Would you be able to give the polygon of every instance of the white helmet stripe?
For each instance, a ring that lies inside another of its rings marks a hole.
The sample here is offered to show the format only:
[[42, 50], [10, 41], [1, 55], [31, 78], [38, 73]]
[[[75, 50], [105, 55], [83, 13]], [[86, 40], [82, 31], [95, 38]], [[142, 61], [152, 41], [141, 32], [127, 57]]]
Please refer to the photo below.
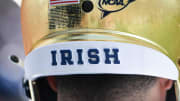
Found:
[[27, 79], [33, 80], [39, 77], [46, 76], [52, 76], [80, 74], [119, 74], [146, 75], [159, 77], [166, 78], [174, 80], [178, 80], [178, 71], [174, 63], [164, 54], [153, 49], [138, 45], [126, 43], [115, 42], [93, 41], [78, 41], [76, 42], [72, 42], [58, 43], [35, 49], [26, 57], [25, 62], [25, 74]]

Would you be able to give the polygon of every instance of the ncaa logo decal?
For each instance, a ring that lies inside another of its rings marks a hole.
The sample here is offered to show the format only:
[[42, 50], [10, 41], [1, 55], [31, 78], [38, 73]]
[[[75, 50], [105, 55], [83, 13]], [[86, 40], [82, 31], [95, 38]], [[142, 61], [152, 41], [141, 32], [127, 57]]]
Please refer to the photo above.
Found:
[[134, 2], [136, 0], [99, 0], [98, 4], [99, 8], [99, 10], [103, 11], [102, 12], [102, 16], [101, 19], [102, 19], [111, 13], [117, 12], [122, 10], [127, 7], [130, 3]]

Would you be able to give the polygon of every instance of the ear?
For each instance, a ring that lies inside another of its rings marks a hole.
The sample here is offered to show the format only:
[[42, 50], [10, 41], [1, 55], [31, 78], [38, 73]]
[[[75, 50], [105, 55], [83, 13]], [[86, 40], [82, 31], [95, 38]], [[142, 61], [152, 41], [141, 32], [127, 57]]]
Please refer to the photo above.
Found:
[[48, 77], [47, 79], [50, 86], [53, 91], [57, 92], [57, 86], [56, 83], [57, 85], [55, 77]]
[[172, 85], [173, 85], [173, 81], [168, 79], [160, 78], [160, 84], [163, 89], [167, 90], [171, 89]]

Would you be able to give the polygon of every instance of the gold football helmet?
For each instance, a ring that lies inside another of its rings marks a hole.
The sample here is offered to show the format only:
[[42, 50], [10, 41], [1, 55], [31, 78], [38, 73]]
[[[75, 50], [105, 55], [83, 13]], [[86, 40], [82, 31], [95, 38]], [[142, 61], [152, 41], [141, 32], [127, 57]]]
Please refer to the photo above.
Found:
[[44, 78], [51, 76], [86, 74], [126, 74], [147, 75], [165, 78], [175, 80], [176, 93], [177, 100], [179, 96], [179, 79], [180, 53], [180, 0], [105, 0], [24, 0], [22, 4], [22, 30], [26, 57], [24, 67], [25, 65], [25, 83], [24, 83], [27, 93], [33, 101], [42, 101], [41, 94], [39, 93], [42, 88], [39, 85], [44, 82]]

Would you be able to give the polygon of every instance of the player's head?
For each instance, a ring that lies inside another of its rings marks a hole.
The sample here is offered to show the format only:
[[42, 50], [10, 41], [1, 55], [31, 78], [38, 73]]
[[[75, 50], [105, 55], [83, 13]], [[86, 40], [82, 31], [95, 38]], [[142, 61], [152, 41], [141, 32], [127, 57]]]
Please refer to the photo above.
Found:
[[[127, 94], [132, 94], [137, 97], [146, 93], [142, 94], [143, 90], [147, 90], [148, 94], [155, 86], [162, 90], [155, 91], [164, 91], [157, 94], [150, 92], [155, 95], [161, 94], [165, 96], [165, 91], [169, 90], [174, 80], [178, 91], [179, 82], [178, 81], [178, 70], [180, 58], [180, 42], [179, 38], [180, 34], [180, 1], [174, 0], [169, 1], [159, 0], [90, 0], [24, 0], [22, 6], [22, 28], [25, 50], [27, 56], [25, 62], [25, 81], [26, 91], [31, 93], [31, 98], [36, 101], [46, 101], [48, 98], [57, 100], [57, 92], [60, 97], [62, 93], [71, 94], [86, 94], [82, 92], [87, 90], [89, 95], [96, 94], [90, 91], [98, 88], [98, 92], [103, 92], [106, 88], [110, 90], [110, 92], [105, 92], [101, 95], [97, 95], [99, 100], [104, 95], [112, 95], [114, 87], [115, 89], [117, 84], [126, 84], [126, 87], [117, 86], [117, 93], [127, 91]], [[77, 76], [82, 84], [78, 85], [76, 80]], [[107, 83], [103, 85], [102, 89], [99, 88], [101, 82]], [[69, 86], [76, 89], [68, 92]], [[134, 87], [138, 93], [134, 92], [129, 88]], [[113, 95], [112, 97], [122, 96], [123, 93], [119, 93], [118, 96]], [[136, 85], [142, 86], [140, 84], [144, 85], [142, 89], [137, 87]], [[137, 82], [133, 84], [129, 81], [133, 80]], [[57, 91], [54, 93], [51, 88]], [[67, 98], [65, 94], [63, 98]], [[93, 84], [88, 87], [88, 84]], [[130, 76], [129, 80], [126, 79]], [[87, 82], [85, 81], [87, 77]]]
[[58, 101], [165, 101], [166, 95], [167, 90], [168, 90], [172, 87], [173, 81], [171, 80], [160, 78], [147, 76], [127, 75], [79, 75], [73, 76], [75, 75], [71, 76], [62, 77], [58, 77], [52, 78], [51, 76], [48, 80], [50, 85], [57, 94]]

